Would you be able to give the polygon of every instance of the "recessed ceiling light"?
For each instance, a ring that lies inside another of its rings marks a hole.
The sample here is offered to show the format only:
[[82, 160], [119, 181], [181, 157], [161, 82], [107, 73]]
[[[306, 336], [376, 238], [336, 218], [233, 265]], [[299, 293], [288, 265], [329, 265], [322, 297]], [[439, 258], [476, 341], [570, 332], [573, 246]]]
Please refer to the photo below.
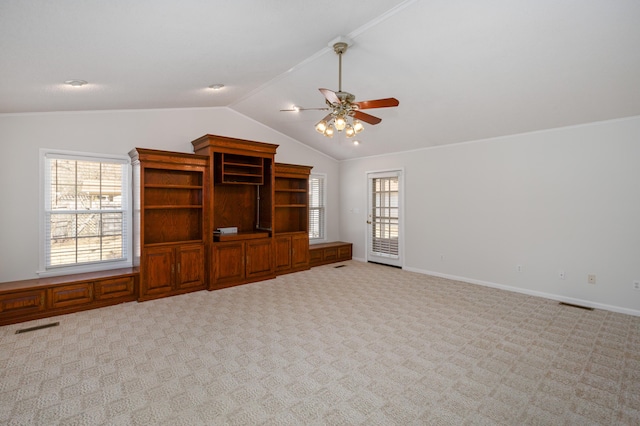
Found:
[[75, 80], [68, 80], [64, 82], [66, 84], [75, 87], [80, 87], [85, 85], [89, 83], [88, 82], [83, 80], [77, 80], [73, 79]]
[[222, 89], [223, 87], [224, 89], [224, 84], [213, 84], [207, 87], [209, 87], [209, 88], [217, 91]]
[[355, 141], [354, 139], [353, 144], [356, 146], [360, 144], [360, 141], [356, 140]]

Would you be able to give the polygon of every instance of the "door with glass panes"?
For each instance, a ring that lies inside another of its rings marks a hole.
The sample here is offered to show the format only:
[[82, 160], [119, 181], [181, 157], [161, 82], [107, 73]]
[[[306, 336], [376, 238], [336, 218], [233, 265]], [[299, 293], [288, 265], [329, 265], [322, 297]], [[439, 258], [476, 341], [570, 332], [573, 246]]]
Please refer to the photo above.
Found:
[[402, 173], [399, 169], [394, 171], [367, 173], [368, 187], [367, 245], [367, 261], [402, 267], [401, 236], [401, 229]]

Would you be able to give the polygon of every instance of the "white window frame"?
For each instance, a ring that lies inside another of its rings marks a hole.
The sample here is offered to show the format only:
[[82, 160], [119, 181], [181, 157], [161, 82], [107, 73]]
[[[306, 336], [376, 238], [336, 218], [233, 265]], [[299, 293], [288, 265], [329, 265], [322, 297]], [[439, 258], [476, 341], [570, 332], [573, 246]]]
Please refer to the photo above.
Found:
[[[40, 148], [39, 167], [40, 172], [39, 209], [39, 266], [38, 275], [42, 277], [80, 273], [131, 267], [133, 255], [132, 250], [133, 230], [132, 207], [132, 181], [131, 176], [132, 170], [129, 156], [111, 155]], [[124, 249], [125, 255], [124, 259], [85, 263], [66, 266], [55, 266], [47, 267], [46, 260], [46, 249], [49, 239], [47, 235], [47, 204], [49, 185], [49, 172], [46, 168], [48, 158], [84, 161], [115, 162], [125, 165], [123, 176], [123, 203], [126, 202], [126, 206], [123, 210]]]
[[[321, 205], [319, 208], [322, 212], [320, 216], [322, 223], [320, 224], [320, 228], [322, 232], [321, 236], [317, 238], [310, 238], [310, 243], [317, 243], [321, 242], [326, 241], [326, 231], [327, 233], [326, 224], [326, 213], [327, 183], [327, 175], [323, 173], [312, 173], [309, 177], [309, 183], [313, 179], [321, 179], [322, 185], [322, 196]], [[311, 197], [309, 194], [309, 234], [311, 231], [311, 211], [315, 209], [311, 207]]]

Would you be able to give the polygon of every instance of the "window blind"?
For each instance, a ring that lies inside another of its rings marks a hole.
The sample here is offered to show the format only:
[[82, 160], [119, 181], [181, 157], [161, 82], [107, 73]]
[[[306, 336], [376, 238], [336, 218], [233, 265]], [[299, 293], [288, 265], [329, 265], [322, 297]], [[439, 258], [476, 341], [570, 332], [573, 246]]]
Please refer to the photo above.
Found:
[[399, 182], [398, 177], [373, 178], [371, 199], [373, 204], [372, 207], [371, 232], [372, 252], [378, 255], [394, 257], [398, 257], [399, 253], [398, 248], [399, 214]]
[[325, 190], [324, 177], [317, 175], [311, 175], [309, 179], [309, 239], [323, 239], [325, 235]]
[[127, 252], [129, 233], [128, 218], [128, 167], [124, 160], [80, 157], [64, 155], [47, 154], [45, 158], [44, 173], [45, 177], [44, 230], [45, 252], [45, 269], [106, 262], [125, 261], [129, 258]]

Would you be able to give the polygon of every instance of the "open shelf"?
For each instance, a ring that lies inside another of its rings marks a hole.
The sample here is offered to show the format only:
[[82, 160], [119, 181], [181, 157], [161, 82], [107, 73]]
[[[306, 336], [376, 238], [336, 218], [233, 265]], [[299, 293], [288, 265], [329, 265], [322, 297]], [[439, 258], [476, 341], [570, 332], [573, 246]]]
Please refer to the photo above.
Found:
[[185, 190], [179, 189], [169, 189], [149, 188], [145, 187], [145, 206], [148, 208], [152, 206], [203, 206], [203, 195], [201, 189], [189, 189]]
[[275, 234], [292, 233], [298, 233], [306, 234], [308, 231], [308, 177], [310, 173], [311, 167], [296, 165], [276, 163], [275, 170], [274, 206], [275, 210], [274, 230]]
[[[186, 163], [178, 169], [175, 165], [168, 166], [164, 164], [149, 164], [144, 168], [143, 203], [142, 209], [144, 230], [142, 245], [148, 246], [189, 242], [203, 242], [204, 176], [204, 168], [196, 169]], [[171, 154], [167, 153], [164, 158], [171, 158]]]
[[204, 187], [201, 185], [177, 185], [155, 184], [145, 184], [144, 187], [147, 188], [153, 188], [174, 189], [201, 189]]
[[147, 210], [160, 209], [201, 209], [204, 207], [201, 205], [152, 205], [150, 206], [145, 206], [146, 211]]
[[216, 176], [218, 183], [241, 184], [247, 184], [262, 185], [264, 182], [264, 171], [263, 158], [254, 156], [223, 153], [216, 153], [216, 168], [217, 172]]
[[201, 241], [203, 236], [202, 229], [202, 210], [201, 206], [197, 208], [185, 208], [174, 206], [169, 208], [145, 208], [144, 215], [144, 238], [143, 245], [163, 243], [173, 243], [185, 241]]
[[[171, 244], [179, 245], [188, 244], [199, 244], [203, 243], [203, 240], [199, 239], [196, 240], [172, 241]], [[161, 242], [163, 243], [155, 243], [147, 244], [146, 243], [145, 248], [161, 247], [167, 246], [167, 243]]]
[[174, 170], [170, 169], [149, 167], [145, 169], [144, 184], [145, 188], [149, 188], [153, 187], [160, 188], [202, 188], [203, 184], [203, 177], [201, 172], [196, 172], [188, 170]]
[[263, 232], [258, 231], [254, 232], [244, 232], [225, 234], [214, 234], [214, 242], [224, 242], [233, 241], [248, 240], [264, 238], [269, 238], [269, 232]]

